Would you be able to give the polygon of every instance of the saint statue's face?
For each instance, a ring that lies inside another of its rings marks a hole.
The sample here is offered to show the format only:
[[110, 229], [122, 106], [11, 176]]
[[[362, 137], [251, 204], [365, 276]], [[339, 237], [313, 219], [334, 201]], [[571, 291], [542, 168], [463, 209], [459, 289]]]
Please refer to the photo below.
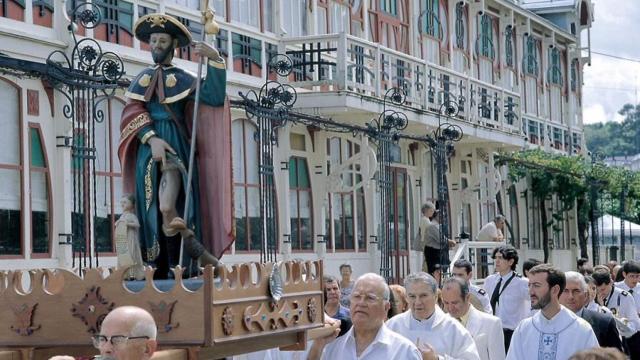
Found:
[[154, 33], [150, 35], [149, 44], [151, 48], [152, 56], [154, 63], [159, 64], [167, 63], [172, 59], [175, 48], [175, 42], [172, 36], [168, 34], [162, 33]]
[[132, 211], [133, 209], [133, 204], [131, 200], [126, 196], [120, 200], [121, 209], [124, 211]]

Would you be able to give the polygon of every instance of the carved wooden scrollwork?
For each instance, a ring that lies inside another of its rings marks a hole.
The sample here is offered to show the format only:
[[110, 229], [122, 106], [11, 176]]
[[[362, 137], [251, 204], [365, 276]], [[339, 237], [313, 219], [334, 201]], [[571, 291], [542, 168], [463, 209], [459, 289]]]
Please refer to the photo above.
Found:
[[41, 328], [41, 325], [33, 326], [33, 318], [35, 310], [38, 304], [37, 303], [31, 306], [30, 306], [25, 303], [20, 306], [13, 306], [11, 307], [15, 317], [14, 323], [10, 326], [11, 330], [18, 334], [22, 336], [29, 336]]
[[233, 334], [234, 326], [233, 322], [234, 318], [233, 310], [228, 306], [224, 309], [223, 314], [221, 319], [222, 323], [223, 331], [226, 336], [229, 336]]
[[96, 334], [99, 332], [102, 322], [108, 313], [114, 308], [115, 304], [106, 300], [106, 299], [101, 296], [100, 291], [100, 287], [93, 286], [78, 303], [72, 305], [71, 311], [74, 317], [80, 318], [87, 327], [87, 331], [92, 334]]
[[172, 324], [171, 321], [174, 308], [178, 300], [168, 303], [164, 301], [160, 301], [159, 303], [148, 302], [150, 306], [150, 311], [156, 323], [158, 328], [158, 332], [163, 333], [168, 333], [175, 329], [179, 327], [180, 323]]
[[317, 302], [315, 298], [311, 298], [308, 302], [307, 307], [307, 312], [308, 318], [310, 322], [314, 322], [316, 318], [318, 306]]
[[248, 306], [244, 311], [243, 318], [243, 322], [247, 330], [252, 331], [264, 331], [269, 329], [274, 330], [280, 328], [286, 328], [298, 323], [303, 311], [297, 301], [287, 302], [289, 301], [282, 301], [278, 302], [274, 310], [270, 312], [270, 306], [262, 304], [254, 311], [255, 306]]

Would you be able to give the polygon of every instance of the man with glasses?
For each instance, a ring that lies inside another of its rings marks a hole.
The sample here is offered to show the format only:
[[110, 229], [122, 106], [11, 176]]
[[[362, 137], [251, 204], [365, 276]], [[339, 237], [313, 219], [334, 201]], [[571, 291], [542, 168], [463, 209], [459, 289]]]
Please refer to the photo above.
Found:
[[390, 291], [384, 279], [379, 275], [372, 273], [362, 275], [356, 281], [351, 294], [350, 305], [351, 317], [353, 325], [347, 333], [337, 339], [333, 340], [337, 333], [324, 338], [316, 339], [310, 349], [308, 359], [313, 360], [324, 359], [339, 360], [388, 360], [395, 359], [418, 360], [423, 359], [417, 347], [410, 341], [389, 329], [384, 323], [389, 306]]
[[123, 306], [115, 309], [108, 314], [103, 321], [99, 335], [93, 335], [93, 341], [94, 345], [100, 352], [101, 360], [146, 360], [151, 358], [157, 347], [156, 337], [157, 333], [156, 325], [152, 316], [145, 310], [141, 308], [132, 306]]
[[589, 301], [588, 286], [583, 275], [574, 271], [565, 272], [566, 283], [565, 288], [560, 297], [560, 304], [564, 306], [587, 321], [591, 326], [601, 347], [614, 347], [622, 351], [622, 346], [620, 336], [614, 319], [611, 314], [606, 314], [595, 311], [589, 310], [585, 308]]
[[396, 316], [387, 322], [388, 327], [418, 345], [424, 360], [451, 359], [480, 360], [477, 348], [471, 335], [459, 321], [444, 313], [436, 304], [437, 284], [433, 276], [423, 272], [418, 272], [407, 276], [404, 281], [410, 310]]

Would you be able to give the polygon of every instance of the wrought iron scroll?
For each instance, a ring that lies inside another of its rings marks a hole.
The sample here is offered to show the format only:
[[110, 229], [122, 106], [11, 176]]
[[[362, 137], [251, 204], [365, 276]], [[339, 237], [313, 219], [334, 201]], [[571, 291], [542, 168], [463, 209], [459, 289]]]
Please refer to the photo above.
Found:
[[[247, 94], [239, 93], [244, 102], [245, 111], [248, 118], [256, 122], [258, 129], [253, 138], [258, 142], [259, 154], [259, 194], [261, 226], [260, 230], [261, 248], [261, 262], [276, 262], [277, 247], [276, 198], [273, 157], [274, 147], [277, 142], [277, 130], [286, 125], [289, 118], [289, 111], [297, 99], [297, 93], [292, 86], [268, 79], [258, 92], [251, 90]], [[290, 76], [294, 64], [289, 57], [279, 53], [269, 60], [269, 70], [282, 77]]]
[[399, 141], [399, 131], [404, 130], [408, 124], [407, 116], [403, 113], [395, 110], [387, 109], [387, 104], [402, 105], [406, 99], [406, 93], [401, 88], [391, 88], [385, 93], [383, 111], [379, 116], [371, 122], [366, 124], [368, 129], [368, 135], [377, 145], [377, 156], [379, 168], [377, 182], [379, 187], [380, 231], [378, 235], [378, 244], [381, 259], [380, 266], [380, 275], [384, 277], [388, 283], [396, 283], [399, 279], [399, 271], [398, 264], [394, 265], [392, 259], [394, 250], [399, 251], [399, 240], [391, 225], [391, 209], [393, 205], [393, 183], [391, 167], [391, 150], [393, 145]]
[[72, 140], [71, 145], [73, 189], [72, 231], [73, 267], [84, 268], [97, 266], [99, 261], [95, 241], [95, 217], [97, 213], [96, 200], [96, 159], [95, 124], [105, 121], [105, 113], [99, 106], [101, 102], [113, 97], [117, 88], [122, 86], [121, 79], [124, 74], [124, 64], [120, 57], [112, 52], [104, 52], [96, 40], [89, 38], [78, 39], [76, 32], [79, 25], [89, 29], [97, 27], [103, 18], [99, 8], [88, 2], [77, 3], [70, 14], [64, 14], [69, 22], [68, 28], [73, 40], [73, 47], [69, 53], [58, 50], [51, 53], [46, 60], [47, 68], [46, 78], [53, 87], [66, 97], [68, 103], [63, 106], [63, 116], [71, 121], [72, 127]]

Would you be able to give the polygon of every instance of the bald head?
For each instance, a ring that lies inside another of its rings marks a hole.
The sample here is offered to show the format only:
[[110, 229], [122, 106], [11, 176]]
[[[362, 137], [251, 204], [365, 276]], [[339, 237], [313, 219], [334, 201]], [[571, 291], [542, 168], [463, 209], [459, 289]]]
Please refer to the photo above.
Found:
[[[121, 360], [146, 360], [151, 358], [157, 346], [156, 338], [157, 334], [157, 330], [155, 322], [152, 316], [145, 310], [141, 308], [133, 306], [123, 306], [115, 309], [108, 314], [102, 323], [100, 333], [103, 337], [103, 341], [98, 344], [93, 343], [100, 351], [102, 358], [106, 359]], [[125, 337], [127, 340], [119, 344], [114, 344], [113, 339]]]
[[145, 310], [141, 308], [133, 306], [123, 306], [115, 309], [108, 314], [103, 322], [103, 326], [110, 322], [119, 322], [124, 328], [129, 330], [128, 336], [147, 336], [151, 339], [155, 340], [157, 335], [157, 328], [153, 317]]

